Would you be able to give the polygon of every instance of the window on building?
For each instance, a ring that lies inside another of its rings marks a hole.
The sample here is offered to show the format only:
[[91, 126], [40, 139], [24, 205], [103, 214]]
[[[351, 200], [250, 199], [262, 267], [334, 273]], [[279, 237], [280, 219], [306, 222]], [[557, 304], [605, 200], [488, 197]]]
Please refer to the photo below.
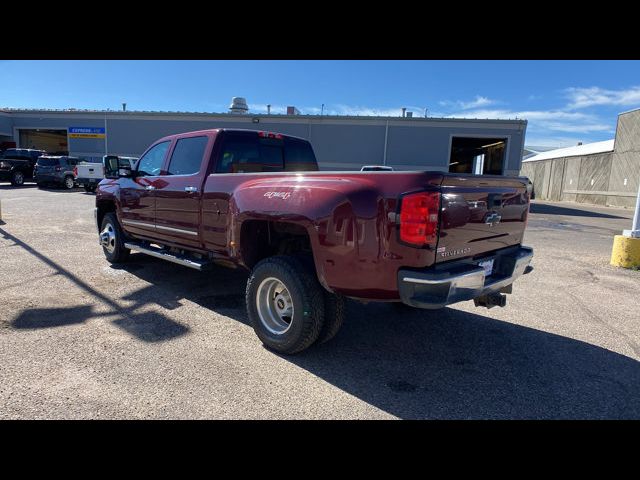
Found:
[[455, 137], [454, 135], [452, 142], [449, 167], [449, 171], [455, 173], [471, 173], [501, 175], [504, 169], [507, 139], [501, 138], [456, 137]]

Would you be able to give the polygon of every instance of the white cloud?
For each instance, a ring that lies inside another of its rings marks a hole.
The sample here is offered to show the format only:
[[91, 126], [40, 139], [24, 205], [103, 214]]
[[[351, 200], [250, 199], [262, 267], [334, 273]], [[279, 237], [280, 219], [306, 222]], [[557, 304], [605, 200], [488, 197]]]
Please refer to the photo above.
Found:
[[580, 142], [589, 143], [592, 141], [584, 138], [576, 137], [559, 136], [551, 135], [527, 135], [525, 144], [530, 147], [546, 147], [561, 148], [575, 146]]
[[[325, 106], [324, 112], [328, 115], [368, 116], [389, 116], [400, 117], [402, 114], [402, 107], [390, 108], [382, 108], [362, 106], [353, 106], [341, 104]], [[413, 106], [406, 106], [407, 111], [413, 112], [414, 116], [424, 116], [424, 109]], [[305, 113], [309, 109], [302, 109]], [[318, 111], [313, 113], [320, 113]]]
[[573, 109], [577, 109], [600, 105], [636, 106], [640, 105], [640, 86], [635, 86], [630, 88], [621, 90], [609, 90], [598, 87], [581, 88], [573, 87], [566, 90], [567, 96], [571, 103], [566, 108]]
[[481, 110], [463, 111], [447, 115], [447, 117], [460, 118], [523, 119], [528, 120], [528, 129], [533, 131], [540, 130], [554, 131], [572, 133], [609, 132], [615, 131], [613, 126], [601, 122], [595, 115], [578, 112], [568, 112], [560, 110], [542, 110], [514, 111], [502, 109], [479, 109]]
[[453, 102], [451, 101], [440, 101], [439, 104], [445, 107], [452, 107], [459, 108], [465, 110], [477, 108], [484, 107], [495, 104], [496, 101], [483, 96], [476, 95], [474, 99], [470, 101], [464, 101], [458, 100]]
[[[249, 113], [267, 114], [268, 109], [266, 104], [254, 103], [248, 103]], [[286, 105], [271, 104], [271, 108], [270, 110], [271, 114], [286, 114]]]

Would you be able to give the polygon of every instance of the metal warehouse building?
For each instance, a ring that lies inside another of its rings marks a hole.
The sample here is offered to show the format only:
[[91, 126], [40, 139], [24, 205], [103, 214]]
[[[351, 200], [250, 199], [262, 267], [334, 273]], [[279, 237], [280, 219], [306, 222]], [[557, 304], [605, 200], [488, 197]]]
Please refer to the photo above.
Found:
[[294, 115], [235, 113], [203, 113], [124, 111], [50, 110], [0, 109], [0, 143], [15, 142], [18, 147], [44, 149], [50, 152], [66, 153], [92, 161], [100, 161], [105, 153], [127, 156], [138, 156], [153, 142], [162, 136], [189, 131], [216, 128], [237, 128], [273, 131], [308, 139], [312, 144], [322, 170], [358, 170], [364, 165], [387, 165], [399, 170], [429, 169], [442, 171], [471, 172], [479, 165], [483, 173], [517, 175], [520, 170], [527, 122], [523, 120], [509, 120], [396, 117]]
[[521, 174], [530, 178], [534, 185], [535, 198], [555, 201], [559, 200], [611, 206], [634, 207], [640, 185], [640, 108], [629, 112], [621, 113], [618, 117], [615, 139], [545, 152], [523, 160]]

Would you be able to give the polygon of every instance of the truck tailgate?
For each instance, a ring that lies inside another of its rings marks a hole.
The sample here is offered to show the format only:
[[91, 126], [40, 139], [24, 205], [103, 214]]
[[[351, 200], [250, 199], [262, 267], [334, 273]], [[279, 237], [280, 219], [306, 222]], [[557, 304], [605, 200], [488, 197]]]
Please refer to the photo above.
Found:
[[93, 178], [100, 179], [104, 177], [103, 169], [103, 165], [99, 163], [83, 163], [77, 165], [77, 176], [80, 178], [87, 178], [91, 179]]
[[522, 243], [529, 207], [528, 179], [521, 177], [513, 177], [466, 175], [449, 174], [444, 176], [441, 186], [442, 197], [439, 240], [437, 246], [436, 263], [467, 257], [474, 257], [484, 253]]

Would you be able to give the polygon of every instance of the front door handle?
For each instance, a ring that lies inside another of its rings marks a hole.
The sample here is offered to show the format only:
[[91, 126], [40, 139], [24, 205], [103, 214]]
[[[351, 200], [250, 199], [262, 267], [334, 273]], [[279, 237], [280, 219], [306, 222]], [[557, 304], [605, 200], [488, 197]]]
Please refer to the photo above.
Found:
[[199, 190], [198, 189], [197, 187], [190, 186], [186, 186], [184, 190], [189, 193], [195, 193]]
[[155, 190], [156, 188], [155, 186], [151, 185], [147, 185], [146, 187], [145, 185], [145, 190]]

